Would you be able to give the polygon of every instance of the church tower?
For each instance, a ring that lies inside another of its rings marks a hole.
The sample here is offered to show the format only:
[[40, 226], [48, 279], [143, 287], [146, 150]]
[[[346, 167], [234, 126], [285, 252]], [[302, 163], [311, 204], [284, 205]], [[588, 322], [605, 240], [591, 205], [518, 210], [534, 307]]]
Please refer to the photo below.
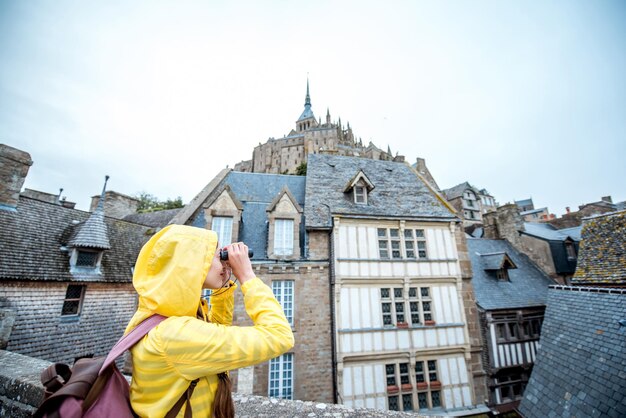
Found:
[[296, 122], [296, 128], [297, 132], [302, 132], [311, 128], [317, 127], [318, 123], [315, 117], [311, 108], [311, 103], [309, 89], [309, 81], [307, 76], [307, 85], [305, 101], [304, 110]]

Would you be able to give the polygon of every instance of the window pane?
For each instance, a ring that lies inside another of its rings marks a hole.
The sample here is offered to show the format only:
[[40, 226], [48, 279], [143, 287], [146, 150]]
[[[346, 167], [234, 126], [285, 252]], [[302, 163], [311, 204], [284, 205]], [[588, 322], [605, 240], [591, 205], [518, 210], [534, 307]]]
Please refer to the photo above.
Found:
[[407, 238], [412, 239], [413, 237], [413, 230], [409, 229], [405, 229], [404, 232], [404, 237]]
[[419, 408], [422, 409], [428, 409], [427, 395], [428, 394], [424, 392], [420, 392], [419, 394], [418, 392], [418, 400]]
[[388, 397], [389, 406], [389, 410], [398, 411], [399, 411], [398, 398], [398, 396], [390, 396], [392, 397]]
[[420, 229], [416, 229], [418, 230], [415, 230], [415, 234], [416, 238], [424, 238], [424, 230]]
[[386, 237], [386, 229], [384, 228], [379, 228], [377, 229], [378, 237]]
[[79, 315], [80, 313], [81, 304], [84, 294], [85, 286], [79, 285], [69, 285], [66, 291], [65, 299], [62, 307], [62, 311], [61, 315]]
[[293, 255], [293, 245], [294, 223], [293, 219], [276, 219], [274, 226], [274, 253], [277, 255]]
[[97, 262], [98, 254], [97, 252], [79, 251], [78, 250], [76, 262], [76, 266], [85, 267], [95, 267]]
[[432, 404], [433, 408], [438, 407], [442, 406], [441, 405], [440, 391], [432, 391], [431, 394]]
[[403, 407], [403, 411], [411, 411], [413, 410], [412, 399], [412, 395], [408, 394], [404, 394], [403, 396], [402, 394]]
[[387, 366], [386, 364], [386, 369], [387, 385], [390, 386], [396, 385], [395, 370], [395, 365], [393, 364], [388, 364]]
[[226, 246], [232, 242], [232, 233], [233, 217], [213, 217], [211, 229], [217, 233], [218, 237], [218, 241], [220, 246]]
[[394, 297], [397, 298], [402, 298], [403, 290], [402, 288], [394, 288]]
[[389, 298], [390, 296], [390, 292], [389, 288], [381, 288], [381, 298]]
[[421, 295], [423, 297], [429, 297], [429, 288], [428, 288], [425, 287], [420, 289]]
[[293, 325], [293, 312], [294, 290], [293, 281], [283, 281], [272, 281], [272, 289], [274, 294], [276, 298], [283, 308], [284, 313], [290, 325]]
[[399, 237], [399, 230], [397, 229], [391, 229], [389, 230], [390, 232], [390, 236], [393, 237]]

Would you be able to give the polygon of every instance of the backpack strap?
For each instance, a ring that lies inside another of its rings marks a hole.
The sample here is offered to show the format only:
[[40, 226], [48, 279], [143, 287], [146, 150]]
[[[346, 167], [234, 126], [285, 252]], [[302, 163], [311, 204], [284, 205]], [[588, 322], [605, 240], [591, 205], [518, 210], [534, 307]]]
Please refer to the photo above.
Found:
[[186, 407], [184, 415], [184, 418], [192, 418], [192, 410], [191, 406], [190, 399], [199, 380], [200, 379], [196, 379], [191, 381], [189, 386], [179, 399], [165, 416], [165, 418], [175, 418], [178, 414], [184, 403], [186, 403]]
[[133, 346], [158, 324], [168, 318], [158, 314], [156, 314], [143, 321], [130, 332], [124, 336], [116, 343], [107, 356], [98, 374], [102, 374], [104, 370], [108, 367], [122, 354]]
[[40, 376], [40, 380], [45, 388], [44, 398], [47, 398], [63, 386], [70, 379], [72, 372], [68, 365], [60, 363], [56, 363], [43, 370]]

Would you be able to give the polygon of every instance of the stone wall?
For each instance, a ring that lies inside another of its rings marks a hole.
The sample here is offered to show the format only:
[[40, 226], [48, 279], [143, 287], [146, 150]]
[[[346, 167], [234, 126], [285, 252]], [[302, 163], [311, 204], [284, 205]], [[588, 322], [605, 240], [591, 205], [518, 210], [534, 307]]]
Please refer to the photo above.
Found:
[[34, 282], [12, 282], [2, 281], [0, 285], [0, 310], [4, 312], [3, 322], [13, 317], [14, 322], [11, 328], [6, 349], [15, 352], [55, 362], [73, 363], [75, 357], [91, 354], [104, 355], [121, 336], [136, 307], [136, 294], [131, 284], [109, 284], [85, 283], [86, 289], [80, 317], [76, 319], [60, 316], [65, 297], [68, 283]]
[[556, 274], [556, 270], [549, 243], [543, 240], [526, 235], [521, 235], [520, 238], [521, 247], [516, 248], [517, 250], [522, 252], [528, 256], [542, 271], [554, 279], [558, 279], [560, 277]]
[[[332, 383], [332, 360], [330, 304], [328, 269], [328, 262], [297, 262], [299, 263], [254, 264], [255, 272], [269, 287], [274, 280], [294, 280], [294, 322], [293, 329], [295, 340], [295, 347], [290, 351], [294, 356], [294, 399], [321, 402], [333, 402]], [[248, 380], [252, 377], [252, 394], [256, 395], [267, 396], [269, 383], [268, 366], [267, 362], [254, 367], [252, 373], [246, 371]], [[236, 291], [235, 304], [234, 325], [251, 325], [252, 323], [245, 311], [241, 292]], [[239, 389], [238, 372], [231, 373], [235, 390]], [[250, 383], [246, 381], [243, 385], [250, 388]]]
[[[39, 381], [40, 371], [52, 364], [46, 361], [0, 350], [0, 417], [23, 418], [31, 417], [43, 398], [43, 388]], [[298, 401], [291, 401], [234, 393], [233, 397], [235, 405], [236, 417], [245, 418], [249, 417], [268, 418], [295, 417], [327, 417], [346, 418], [353, 417], [374, 418], [391, 417], [418, 418], [418, 414], [386, 411], [379, 411], [368, 409], [352, 409], [339, 405]]]

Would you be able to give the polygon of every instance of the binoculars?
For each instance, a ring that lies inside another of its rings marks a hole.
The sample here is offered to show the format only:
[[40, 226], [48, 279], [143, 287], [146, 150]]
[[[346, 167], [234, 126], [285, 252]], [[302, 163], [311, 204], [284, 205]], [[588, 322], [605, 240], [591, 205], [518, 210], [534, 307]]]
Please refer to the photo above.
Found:
[[[226, 250], [220, 250], [219, 254], [221, 262], [222, 261], [227, 261], [228, 259], [228, 251]], [[253, 257], [253, 251], [250, 249], [248, 249], [248, 257], [251, 258]]]

